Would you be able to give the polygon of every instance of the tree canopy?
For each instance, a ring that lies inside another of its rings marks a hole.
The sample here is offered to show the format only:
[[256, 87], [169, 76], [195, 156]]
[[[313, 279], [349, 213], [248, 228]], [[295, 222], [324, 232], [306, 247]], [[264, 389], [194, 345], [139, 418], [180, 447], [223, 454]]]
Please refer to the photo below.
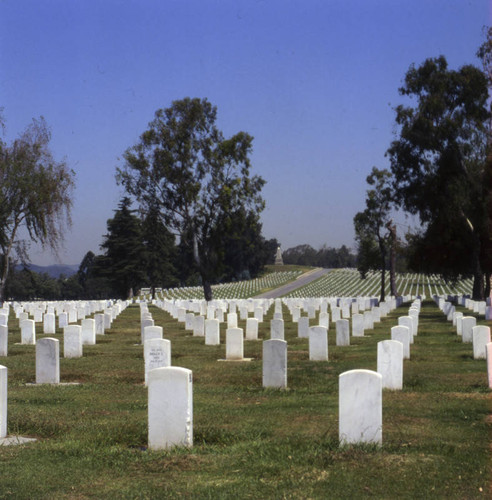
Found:
[[192, 242], [195, 265], [202, 281], [206, 300], [212, 300], [211, 284], [224, 272], [224, 231], [232, 214], [241, 210], [258, 214], [263, 209], [264, 203], [260, 195], [264, 181], [260, 176], [250, 176], [250, 158], [253, 137], [242, 131], [227, 139], [216, 125], [217, 109], [206, 99], [186, 98], [173, 102], [169, 108], [157, 110], [153, 120], [136, 145], [128, 149], [124, 155], [124, 166], [118, 170], [118, 178], [128, 193], [137, 199], [144, 211], [151, 206], [158, 207], [164, 223], [170, 229], [176, 232], [184, 242]]
[[74, 184], [74, 172], [68, 168], [66, 162], [55, 160], [49, 147], [51, 136], [49, 129], [44, 119], [40, 118], [33, 121], [18, 138], [9, 145], [0, 139], [0, 247], [2, 254], [2, 271], [0, 283], [0, 302], [4, 299], [5, 288], [10, 266], [10, 261], [14, 255], [23, 261], [27, 260], [27, 243], [19, 238], [21, 228], [25, 229], [30, 240], [51, 248], [56, 253], [63, 238], [64, 229], [70, 224], [70, 217]]
[[432, 264], [433, 272], [438, 272], [447, 277], [456, 277], [460, 274], [469, 274], [475, 276], [473, 298], [483, 298], [483, 276], [480, 258], [480, 250], [485, 230], [485, 199], [483, 185], [488, 144], [490, 112], [487, 76], [479, 69], [471, 65], [464, 66], [457, 70], [449, 69], [445, 57], [426, 59], [419, 67], [411, 66], [406, 75], [400, 94], [413, 100], [413, 105], [401, 105], [396, 108], [397, 137], [388, 150], [393, 177], [394, 197], [399, 206], [410, 213], [418, 215], [423, 225], [417, 248], [424, 249], [425, 259]]

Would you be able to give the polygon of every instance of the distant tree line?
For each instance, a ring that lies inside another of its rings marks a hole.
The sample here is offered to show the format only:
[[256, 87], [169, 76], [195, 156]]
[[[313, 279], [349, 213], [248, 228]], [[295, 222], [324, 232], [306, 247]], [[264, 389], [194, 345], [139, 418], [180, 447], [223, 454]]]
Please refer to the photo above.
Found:
[[334, 248], [323, 245], [320, 249], [316, 250], [311, 246], [307, 244], [303, 244], [285, 250], [282, 254], [284, 264], [295, 265], [299, 265], [328, 268], [335, 268], [356, 267], [356, 256], [352, 253], [350, 249], [343, 245], [339, 248]]
[[[178, 242], [162, 221], [156, 209], [143, 214], [131, 209], [131, 199], [123, 197], [113, 217], [107, 221], [107, 232], [101, 246], [102, 254], [96, 255], [90, 250], [84, 257], [76, 274], [69, 277], [52, 278], [46, 273], [37, 273], [26, 268], [11, 270], [6, 286], [6, 297], [18, 300], [32, 300], [38, 298], [49, 300], [66, 300], [116, 298], [129, 298], [141, 288], [188, 286], [201, 285], [201, 277], [193, 258], [193, 241], [183, 238]], [[261, 233], [261, 225], [256, 217], [239, 212], [234, 215], [226, 234], [227, 239], [223, 256], [222, 273], [214, 282], [223, 282], [255, 278], [263, 269], [266, 264], [273, 264], [278, 243], [276, 239], [266, 240]]]

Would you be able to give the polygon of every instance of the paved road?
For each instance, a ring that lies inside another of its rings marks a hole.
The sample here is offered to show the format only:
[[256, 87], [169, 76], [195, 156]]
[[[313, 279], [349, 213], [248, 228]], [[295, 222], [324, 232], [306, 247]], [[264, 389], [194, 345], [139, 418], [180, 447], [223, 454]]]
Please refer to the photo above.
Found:
[[257, 298], [277, 298], [286, 294], [311, 282], [319, 278], [330, 271], [330, 269], [318, 268], [303, 274], [299, 277], [293, 282], [287, 284], [273, 290], [264, 293], [254, 297]]

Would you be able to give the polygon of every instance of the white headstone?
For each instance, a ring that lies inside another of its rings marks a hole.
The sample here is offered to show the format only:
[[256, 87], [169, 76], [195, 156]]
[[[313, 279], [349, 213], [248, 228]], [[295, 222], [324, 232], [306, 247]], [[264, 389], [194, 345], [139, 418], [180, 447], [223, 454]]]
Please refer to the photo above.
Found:
[[322, 326], [314, 326], [309, 329], [309, 359], [312, 361], [328, 361], [328, 332], [326, 328]]
[[473, 348], [473, 355], [474, 359], [486, 359], [486, 345], [491, 342], [490, 327], [481, 325], [472, 328]]
[[284, 321], [281, 319], [272, 319], [270, 323], [270, 333], [271, 331], [270, 337], [271, 339], [275, 339], [284, 340]]
[[233, 328], [237, 328], [237, 313], [228, 313], [227, 316], [227, 328], [229, 329]]
[[43, 333], [46, 334], [55, 334], [55, 315], [52, 313], [47, 313], [44, 315], [43, 322]]
[[382, 378], [382, 387], [387, 389], [398, 390], [402, 389], [403, 379], [403, 345], [401, 342], [393, 340], [378, 341], [377, 348], [377, 372], [381, 374]]
[[471, 343], [473, 340], [472, 328], [476, 326], [476, 318], [472, 316], [466, 316], [462, 318], [462, 341], [465, 343]]
[[164, 367], [151, 370], [148, 374], [148, 445], [151, 450], [167, 449], [177, 446], [184, 446], [191, 447], [193, 443], [193, 408], [192, 375], [191, 370], [179, 367]]
[[77, 325], [69, 325], [64, 328], [64, 358], [75, 358], [82, 357], [83, 351], [81, 331], [81, 326]]
[[146, 326], [144, 329], [143, 337], [142, 338], [142, 343], [145, 345], [146, 340], [157, 339], [162, 339], [163, 337], [163, 328], [159, 326]]
[[105, 326], [104, 315], [103, 313], [98, 313], [94, 315], [95, 325], [96, 335], [103, 335], [105, 330]]
[[68, 313], [66, 312], [61, 312], [58, 316], [58, 325], [60, 329], [62, 329], [69, 324], [68, 319]]
[[243, 345], [244, 347], [243, 330], [240, 328], [228, 328], [226, 331], [226, 360], [242, 360], [244, 357], [244, 352]]
[[320, 312], [319, 317], [319, 321], [318, 319], [319, 326], [322, 326], [328, 329], [329, 329], [329, 313], [327, 312]]
[[198, 336], [203, 337], [205, 334], [205, 317], [201, 315], [197, 315], [194, 319], [193, 326], [193, 336]]
[[8, 356], [8, 327], [6, 326], [0, 326], [0, 356]]
[[46, 383], [51, 384], [58, 384], [60, 381], [59, 358], [59, 340], [50, 337], [46, 337], [39, 340], [36, 344], [36, 384], [42, 384]]
[[81, 321], [81, 329], [82, 345], [95, 345], [96, 341], [95, 321], [94, 319], [86, 318]]
[[352, 335], [355, 337], [363, 337], [364, 335], [364, 317], [362, 314], [356, 313], [352, 315]]
[[246, 340], [258, 340], [258, 327], [259, 323], [258, 319], [254, 318], [248, 318], [246, 321]]
[[486, 357], [487, 369], [488, 387], [492, 389], [492, 342], [487, 344], [486, 349]]
[[341, 319], [336, 322], [336, 346], [350, 346], [350, 338], [349, 321], [346, 319]]
[[309, 318], [305, 316], [303, 316], [298, 319], [298, 337], [301, 338], [308, 338], [309, 334]]
[[20, 325], [21, 333], [21, 343], [31, 345], [36, 344], [35, 325], [35, 321], [27, 319], [29, 320], [23, 320]]
[[339, 377], [339, 437], [341, 444], [371, 443], [382, 444], [382, 376], [374, 371], [358, 369], [342, 373]]
[[280, 339], [271, 339], [263, 342], [263, 357], [262, 364], [263, 368], [262, 375], [262, 381], [263, 387], [268, 387], [283, 388], [287, 387], [287, 342]]
[[205, 345], [220, 345], [220, 323], [218, 319], [206, 319], [204, 323], [205, 324], [204, 328], [205, 332]]
[[[148, 375], [149, 371], [156, 368], [167, 367], [171, 366], [171, 343], [169, 340], [160, 338], [153, 338], [145, 340], [144, 347], [145, 380], [145, 385], [148, 385]], [[152, 328], [161, 328], [159, 327], [149, 327]]]
[[4, 366], [0, 366], [0, 438], [5, 438], [7, 435], [7, 391], [8, 387], [7, 385], [8, 369]]
[[410, 328], [402, 325], [398, 325], [391, 328], [391, 340], [397, 341], [402, 343], [403, 347], [403, 359], [410, 359]]
[[414, 343], [414, 337], [413, 339], [414, 331], [414, 320], [409, 316], [402, 316], [398, 318], [398, 325], [407, 327], [409, 330], [410, 335], [409, 338], [409, 343], [412, 344]]

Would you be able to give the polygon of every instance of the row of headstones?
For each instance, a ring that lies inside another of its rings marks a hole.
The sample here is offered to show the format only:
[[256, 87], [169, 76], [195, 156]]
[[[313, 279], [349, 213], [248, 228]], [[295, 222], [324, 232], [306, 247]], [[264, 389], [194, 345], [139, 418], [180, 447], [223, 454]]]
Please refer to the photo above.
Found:
[[[404, 344], [397, 339], [378, 342], [377, 372], [366, 370], [353, 370], [341, 374], [339, 378], [339, 437], [341, 444], [368, 442], [382, 444], [382, 388], [402, 389], [403, 376]], [[176, 445], [193, 446], [192, 371], [183, 368], [166, 366], [159, 368], [150, 369], [147, 376], [149, 388], [148, 416], [149, 434], [149, 447], [153, 449], [169, 448]], [[287, 388], [287, 341], [276, 338], [263, 341], [263, 365], [262, 382], [264, 387]], [[418, 326], [418, 315], [420, 311], [420, 304], [417, 300], [411, 307], [409, 311], [407, 326], [400, 325], [392, 328], [392, 333], [400, 331], [406, 334], [407, 347]], [[312, 327], [311, 331], [314, 336], [321, 330], [325, 334], [325, 327]], [[149, 347], [154, 340], [148, 340]]]
[[[462, 343], [472, 343], [473, 355], [473, 359], [485, 359], [486, 363], [488, 387], [492, 389], [492, 347], [490, 326], [482, 325], [477, 325], [477, 320], [475, 316], [464, 316], [462, 312], [456, 311], [454, 305], [450, 302], [444, 301], [441, 297], [436, 297], [435, 299], [439, 307], [446, 316], [447, 320], [452, 322], [453, 326], [455, 326], [457, 335], [462, 337]], [[469, 308], [475, 312], [474, 308]], [[488, 310], [485, 316], [487, 317]]]
[[492, 307], [491, 298], [489, 297], [484, 301], [475, 301], [468, 297], [470, 296], [456, 295], [453, 296], [449, 295], [444, 297], [438, 295], [433, 297], [435, 302], [437, 303], [440, 309], [444, 311], [444, 307], [446, 307], [446, 315], [454, 313], [455, 307], [453, 304], [461, 305], [479, 316], [483, 316], [487, 320], [492, 320]]

